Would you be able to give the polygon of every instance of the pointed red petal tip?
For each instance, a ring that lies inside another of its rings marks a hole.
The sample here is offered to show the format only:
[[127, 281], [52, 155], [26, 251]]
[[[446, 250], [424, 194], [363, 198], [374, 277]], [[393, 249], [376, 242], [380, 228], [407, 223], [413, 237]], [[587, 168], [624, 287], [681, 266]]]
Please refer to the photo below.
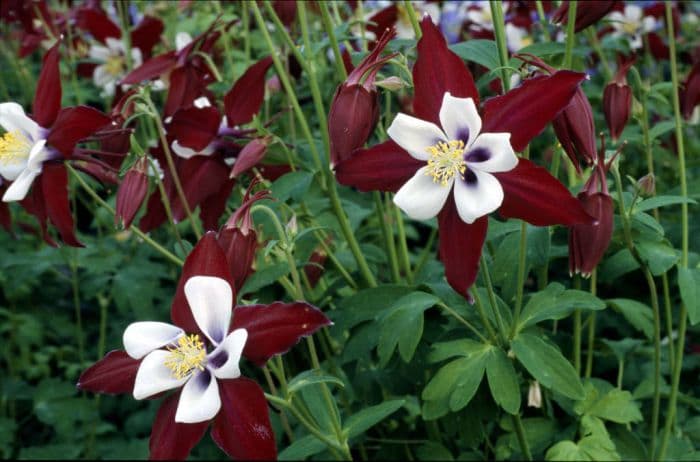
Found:
[[59, 232], [63, 241], [68, 245], [75, 247], [83, 247], [83, 245], [77, 238], [75, 234], [73, 217], [70, 208], [70, 204], [68, 190], [68, 181], [67, 170], [63, 164], [58, 164], [48, 163], [43, 166], [42, 173], [39, 178], [39, 185], [44, 200], [45, 208], [48, 218], [54, 225]]
[[317, 308], [305, 302], [298, 302], [290, 303], [276, 302], [269, 305], [257, 305], [237, 306], [234, 311], [234, 315], [231, 329], [245, 328], [248, 332], [248, 338], [242, 354], [256, 365], [261, 366], [273, 355], [285, 353], [303, 337], [311, 335], [323, 326], [332, 325], [331, 321]]
[[174, 324], [191, 333], [201, 333], [185, 297], [184, 286], [188, 279], [197, 275], [219, 277], [229, 282], [233, 292], [233, 297], [235, 301], [236, 295], [226, 256], [217, 241], [215, 232], [209, 231], [204, 235], [186, 258], [171, 309], [171, 318]]
[[70, 158], [76, 145], [79, 141], [92, 135], [101, 128], [111, 123], [111, 119], [105, 114], [93, 108], [86, 106], [75, 106], [61, 109], [52, 127], [47, 139], [47, 144], [55, 148], [66, 158]]
[[459, 216], [453, 198], [449, 197], [446, 205], [438, 216], [439, 232], [439, 251], [440, 259], [444, 264], [447, 281], [453, 289], [463, 296], [471, 303], [472, 299], [469, 289], [477, 278], [480, 258], [488, 226], [488, 216], [481, 217], [472, 224], [465, 223]]
[[257, 383], [249, 379], [243, 377], [233, 380], [219, 381], [219, 389], [222, 405], [221, 410], [213, 422], [211, 433], [212, 439], [228, 456], [235, 460], [276, 460], [277, 452], [274, 435], [269, 417], [269, 411], [263, 391]]
[[515, 151], [523, 151], [528, 143], [545, 128], [548, 123], [568, 105], [575, 94], [579, 85], [587, 76], [582, 73], [564, 70], [556, 72], [550, 76], [540, 76], [525, 80], [520, 86], [513, 89], [506, 94], [488, 99], [483, 105], [482, 112], [483, 125], [482, 132], [506, 132], [511, 133], [511, 145]]
[[557, 224], [568, 225], [592, 223], [596, 220], [586, 212], [579, 201], [571, 195], [567, 188], [545, 169], [538, 166], [526, 159], [521, 158], [515, 168], [508, 172], [494, 174], [498, 179], [504, 191], [504, 199], [499, 211], [500, 215], [506, 218], [519, 218], [537, 226], [545, 226]]
[[472, 76], [466, 65], [458, 55], [448, 49], [446, 41], [438, 27], [432, 21], [430, 17], [426, 15], [421, 22], [422, 38], [417, 42], [418, 57], [413, 68], [414, 94], [414, 110], [416, 117], [433, 122], [440, 126], [439, 113], [445, 91], [450, 92], [453, 96], [463, 98], [473, 97], [475, 105], [479, 106], [479, 95]]
[[393, 141], [390, 140], [367, 149], [359, 149], [353, 152], [349, 158], [335, 166], [336, 179], [341, 184], [355, 187], [363, 192], [377, 190], [395, 192], [409, 180], [424, 163], [412, 157]]
[[99, 393], [116, 394], [132, 393], [137, 371], [142, 361], [131, 358], [125, 351], [117, 350], [113, 350], [106, 354], [104, 358], [98, 361], [82, 373], [78, 381], [77, 386], [82, 390]]
[[611, 241], [614, 226], [613, 221], [614, 205], [610, 195], [603, 193], [590, 194], [583, 192], [578, 195], [578, 199], [586, 212], [597, 220], [592, 224], [578, 224], [569, 228], [569, 266], [571, 274], [580, 273], [585, 277], [589, 276], [601, 260]]
[[207, 147], [213, 140], [217, 134], [221, 121], [221, 115], [216, 108], [211, 106], [202, 108], [194, 107], [177, 110], [173, 115], [167, 126], [168, 135], [176, 139], [180, 145], [191, 149], [195, 151], [201, 151]]
[[62, 88], [61, 85], [59, 67], [59, 50], [60, 42], [56, 42], [44, 55], [42, 69], [37, 84], [33, 105], [33, 118], [42, 128], [50, 128], [54, 123], [61, 107]]
[[158, 411], [153, 425], [149, 443], [150, 460], [186, 460], [191, 451], [202, 438], [209, 425], [209, 421], [192, 424], [175, 423], [175, 417], [180, 396], [180, 391], [165, 398]]
[[102, 11], [98, 9], [89, 7], [83, 7], [78, 10], [76, 14], [76, 26], [87, 31], [97, 40], [103, 43], [109, 38], [121, 38], [121, 29]]
[[[577, 33], [600, 20], [614, 7], [617, 2], [616, 0], [588, 0], [584, 2], [577, 3], [577, 7], [575, 19], [575, 31]], [[552, 22], [563, 26], [567, 24], [568, 20], [569, 1], [564, 1], [556, 11], [552, 14]]]
[[132, 46], [138, 48], [146, 57], [150, 56], [153, 48], [161, 39], [161, 35], [164, 29], [164, 23], [159, 19], [151, 16], [145, 15], [138, 25], [131, 31], [131, 42]]
[[224, 100], [225, 111], [227, 119], [227, 124], [232, 127], [250, 122], [259, 111], [264, 99], [265, 83], [265, 74], [272, 64], [272, 58], [269, 56], [262, 59], [248, 68], [244, 74], [237, 80], [229, 92], [225, 95]]

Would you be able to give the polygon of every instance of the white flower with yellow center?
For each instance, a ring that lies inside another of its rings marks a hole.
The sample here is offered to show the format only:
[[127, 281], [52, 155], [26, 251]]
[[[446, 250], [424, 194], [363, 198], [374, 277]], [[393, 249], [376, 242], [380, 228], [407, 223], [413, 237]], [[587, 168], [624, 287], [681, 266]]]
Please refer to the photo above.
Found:
[[465, 222], [471, 224], [479, 218], [498, 209], [502, 203], [504, 195], [502, 186], [492, 173], [511, 171], [519, 162], [510, 144], [510, 133], [480, 133], [482, 123], [473, 99], [452, 97], [449, 92], [444, 94], [439, 116], [442, 128], [432, 123], [404, 114], [398, 114], [387, 131], [390, 138], [417, 160], [426, 162], [425, 166], [419, 169], [414, 176], [399, 189], [393, 200], [410, 218], [421, 220], [431, 219], [440, 212], [454, 188], [454, 198], [459, 216]]
[[656, 28], [656, 20], [650, 16], [644, 16], [644, 11], [640, 6], [631, 4], [625, 5], [624, 12], [614, 11], [609, 14], [608, 17], [614, 29], [613, 35], [618, 36], [624, 35], [630, 38], [630, 48], [633, 50], [639, 49], [643, 47], [642, 34], [650, 32]]
[[[171, 389], [182, 387], [175, 418], [178, 423], [194, 423], [207, 421], [215, 417], [221, 407], [221, 402], [217, 379], [234, 379], [240, 376], [239, 361], [248, 336], [246, 329], [237, 329], [228, 334], [232, 312], [232, 291], [228, 282], [221, 278], [206, 276], [194, 276], [187, 280], [184, 287], [185, 296], [191, 309], [194, 320], [207, 339], [201, 338], [196, 334], [187, 334], [180, 327], [160, 322], [137, 322], [128, 326], [122, 337], [127, 354], [135, 359], [143, 359], [137, 372], [133, 392], [134, 398], [138, 400], [147, 398]], [[207, 340], [214, 347], [208, 354], [205, 344]]]
[[0, 103], [0, 125], [6, 131], [0, 138], [0, 177], [13, 182], [3, 196], [2, 201], [7, 202], [19, 201], [25, 198], [35, 178], [41, 173], [43, 162], [51, 157], [50, 151], [45, 147], [47, 131], [26, 115], [23, 109], [18, 103]]
[[[120, 39], [110, 37], [105, 40], [106, 46], [98, 45], [92, 45], [89, 50], [89, 57], [99, 63], [95, 68], [93, 72], [93, 80], [95, 85], [104, 89], [104, 93], [107, 97], [114, 95], [117, 82], [126, 74], [127, 68], [125, 56], [126, 50], [124, 42]], [[131, 48], [132, 67], [135, 68], [142, 64], [142, 54], [140, 49], [136, 48]]]

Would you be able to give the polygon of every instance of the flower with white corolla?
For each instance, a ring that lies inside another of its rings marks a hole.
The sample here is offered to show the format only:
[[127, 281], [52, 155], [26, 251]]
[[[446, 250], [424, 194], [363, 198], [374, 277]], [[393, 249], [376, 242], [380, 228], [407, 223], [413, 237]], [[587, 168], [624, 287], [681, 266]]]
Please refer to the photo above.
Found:
[[[123, 40], [111, 37], [105, 38], [105, 45], [92, 44], [90, 48], [88, 54], [91, 59], [98, 63], [93, 72], [93, 80], [95, 85], [103, 89], [105, 96], [113, 96], [115, 92], [117, 84], [121, 78], [125, 76], [127, 71], [126, 48]], [[130, 52], [132, 64], [132, 66], [136, 67], [141, 65], [143, 61], [141, 50], [137, 48], [131, 48]]]
[[657, 21], [652, 16], [645, 16], [644, 11], [640, 6], [632, 4], [626, 4], [623, 12], [614, 11], [607, 15], [614, 29], [613, 35], [618, 36], [626, 36], [630, 38], [630, 48], [634, 50], [642, 48], [643, 44], [642, 39], [642, 34], [655, 30]]
[[[189, 279], [184, 286], [185, 295], [197, 324], [206, 338], [200, 338], [199, 334], [188, 334], [181, 328], [164, 322], [136, 322], [127, 327], [123, 339], [126, 353], [135, 360], [143, 359], [136, 375], [133, 393], [134, 399], [141, 400], [171, 389], [183, 387], [174, 421], [182, 423], [196, 423], [210, 420], [220, 411], [221, 402], [217, 380], [238, 378], [240, 374], [239, 362], [247, 337], [247, 329], [237, 329], [228, 334], [232, 311], [232, 289], [224, 279], [206, 276], [196, 276]], [[204, 342], [211, 344], [212, 351], [208, 352]]]
[[5, 131], [0, 140], [0, 176], [12, 182], [2, 197], [3, 202], [10, 202], [19, 201], [25, 198], [35, 178], [41, 173], [43, 162], [51, 158], [51, 152], [46, 146], [47, 130], [41, 127], [24, 113], [23, 109], [18, 103], [9, 102], [0, 104], [0, 125]]
[[414, 158], [425, 163], [406, 184], [399, 189], [393, 200], [410, 218], [422, 220], [433, 218], [442, 210], [452, 191], [459, 216], [466, 223], [474, 223], [477, 219], [498, 209], [503, 201], [504, 193], [500, 183], [492, 173], [509, 171], [516, 167], [518, 160], [510, 143], [510, 133], [481, 133], [482, 123], [473, 98], [456, 98], [445, 92], [439, 114], [441, 126], [400, 113], [386, 131], [392, 140], [404, 149]]

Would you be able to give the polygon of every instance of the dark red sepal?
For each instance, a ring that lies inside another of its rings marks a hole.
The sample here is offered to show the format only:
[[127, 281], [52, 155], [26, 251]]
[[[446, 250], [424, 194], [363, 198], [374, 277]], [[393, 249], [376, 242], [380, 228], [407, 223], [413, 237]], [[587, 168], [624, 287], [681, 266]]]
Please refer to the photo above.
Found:
[[21, 205], [27, 212], [36, 217], [39, 224], [42, 237], [46, 243], [53, 247], [57, 247], [57, 243], [52, 238], [48, 232], [47, 219], [47, 215], [45, 203], [43, 196], [42, 188], [37, 185], [35, 185], [30, 191], [28, 195], [20, 202]]
[[61, 109], [52, 127], [47, 139], [47, 144], [56, 149], [66, 158], [70, 157], [78, 141], [93, 134], [100, 128], [111, 122], [111, 119], [103, 113], [93, 108], [86, 106], [78, 106]]
[[82, 390], [98, 393], [115, 394], [124, 394], [133, 392], [136, 375], [142, 361], [131, 358], [125, 351], [119, 350], [113, 350], [106, 354], [105, 357], [98, 361], [82, 373], [77, 383], [77, 387]]
[[481, 217], [471, 224], [467, 224], [459, 216], [452, 194], [438, 216], [439, 232], [439, 256], [445, 267], [446, 278], [451, 287], [471, 302], [472, 298], [468, 290], [477, 278], [480, 258], [488, 227], [488, 216]]
[[222, 380], [218, 382], [222, 405], [219, 413], [213, 422], [211, 433], [212, 439], [228, 456], [235, 460], [276, 460], [277, 456], [274, 434], [271, 426], [267, 404], [263, 391], [257, 383], [249, 379], [243, 377], [233, 380]]
[[425, 16], [421, 22], [422, 38], [417, 42], [418, 57], [412, 71], [415, 90], [413, 104], [414, 113], [417, 118], [432, 122], [440, 126], [439, 113], [445, 92], [450, 92], [453, 97], [467, 98], [472, 97], [477, 107], [479, 106], [479, 96], [472, 75], [460, 57], [448, 49], [446, 41], [439, 28], [434, 24], [429, 16]]
[[33, 118], [42, 128], [50, 128], [55, 121], [61, 107], [62, 88], [60, 79], [59, 64], [60, 55], [58, 48], [61, 42], [57, 42], [44, 54], [42, 69], [37, 83], [33, 106]]
[[11, 216], [8, 204], [4, 202], [0, 202], [0, 224], [8, 233], [11, 232]]
[[79, 247], [83, 247], [75, 235], [73, 217], [70, 208], [70, 203], [68, 193], [68, 182], [67, 171], [65, 167], [62, 163], [44, 163], [42, 173], [38, 179], [45, 202], [46, 212], [49, 219], [55, 226], [59, 232], [63, 241], [70, 246]]
[[175, 417], [180, 396], [180, 391], [166, 398], [161, 405], [154, 421], [149, 443], [150, 455], [150, 460], [186, 460], [194, 446], [201, 440], [209, 425], [209, 421], [192, 424], [175, 423]]
[[504, 190], [504, 199], [498, 213], [505, 218], [519, 218], [537, 226], [545, 226], [557, 224], [568, 225], [587, 223], [591, 223], [595, 220], [587, 214], [577, 199], [571, 195], [564, 185], [555, 178], [545, 169], [536, 165], [529, 160], [521, 158], [515, 168], [508, 172], [494, 173]]
[[77, 11], [76, 18], [76, 23], [78, 27], [88, 31], [92, 34], [94, 38], [104, 44], [108, 37], [117, 38], [121, 38], [121, 30], [104, 12], [94, 8], [86, 8], [81, 8]]
[[522, 84], [503, 95], [491, 98], [485, 101], [482, 108], [483, 132], [506, 132], [511, 133], [511, 145], [515, 151], [523, 151], [532, 138], [540, 133], [553, 118], [569, 104], [585, 74], [565, 70], [557, 72], [550, 76], [540, 76], [525, 80]]
[[131, 41], [132, 47], [139, 48], [145, 57], [149, 57], [154, 46], [160, 41], [161, 35], [164, 29], [164, 24], [160, 19], [146, 15], [131, 32]]
[[229, 92], [225, 95], [224, 100], [225, 112], [227, 119], [227, 124], [231, 127], [248, 123], [252, 120], [254, 115], [259, 111], [264, 98], [265, 84], [265, 75], [267, 71], [272, 64], [272, 58], [268, 56], [262, 59], [248, 68], [244, 74], [237, 80]]
[[412, 157], [393, 141], [390, 140], [367, 149], [358, 149], [346, 160], [341, 162], [335, 167], [336, 179], [341, 184], [355, 187], [362, 191], [371, 191], [375, 190], [396, 192], [412, 177], [419, 168], [423, 167], [425, 163]]
[[175, 51], [170, 51], [154, 57], [145, 62], [125, 76], [121, 81], [122, 84], [128, 84], [130, 85], [142, 82], [142, 81], [154, 79], [170, 71], [177, 63], [177, 56]]
[[[229, 182], [227, 165], [220, 159], [210, 156], [195, 156], [189, 159], [183, 160], [178, 167], [178, 172], [187, 201], [191, 211], [211, 196], [215, 195]], [[182, 220], [186, 218], [186, 211], [171, 181], [169, 183], [172, 187], [169, 192], [173, 215], [176, 220]]]
[[216, 233], [210, 231], [203, 236], [186, 259], [171, 308], [171, 318], [174, 324], [188, 332], [203, 335], [194, 319], [184, 293], [184, 286], [188, 279], [194, 276], [210, 276], [222, 278], [229, 282], [233, 292], [233, 297], [235, 301], [235, 289], [228, 266], [228, 262], [225, 255], [216, 238]]
[[234, 315], [231, 329], [245, 328], [248, 332], [248, 338], [244, 348], [243, 355], [257, 365], [262, 366], [272, 356], [286, 352], [303, 337], [311, 335], [320, 328], [331, 324], [330, 320], [317, 308], [305, 302], [296, 302], [290, 303], [276, 302], [269, 305], [255, 305], [237, 306], [234, 311]]
[[221, 121], [221, 115], [215, 107], [205, 107], [201, 108], [193, 107], [188, 107], [190, 108], [177, 110], [173, 115], [166, 127], [169, 135], [175, 138], [179, 144], [198, 152], [201, 151], [209, 145], [217, 134]]

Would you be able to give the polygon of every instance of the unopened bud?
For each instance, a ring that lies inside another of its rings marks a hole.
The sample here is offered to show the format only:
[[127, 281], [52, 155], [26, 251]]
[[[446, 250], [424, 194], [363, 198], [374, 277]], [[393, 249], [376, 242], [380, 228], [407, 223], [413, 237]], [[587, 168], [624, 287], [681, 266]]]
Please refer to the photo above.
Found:
[[405, 88], [409, 85], [404, 80], [397, 76], [391, 76], [379, 81], [375, 81], [375, 86], [383, 88], [389, 91], [397, 91], [401, 89]]
[[535, 380], [530, 384], [528, 394], [528, 407], [542, 408], [542, 397], [539, 382]]
[[641, 194], [645, 196], [653, 196], [655, 193], [655, 177], [652, 173], [648, 173], [650, 174], [645, 175], [637, 181], [637, 185]]

